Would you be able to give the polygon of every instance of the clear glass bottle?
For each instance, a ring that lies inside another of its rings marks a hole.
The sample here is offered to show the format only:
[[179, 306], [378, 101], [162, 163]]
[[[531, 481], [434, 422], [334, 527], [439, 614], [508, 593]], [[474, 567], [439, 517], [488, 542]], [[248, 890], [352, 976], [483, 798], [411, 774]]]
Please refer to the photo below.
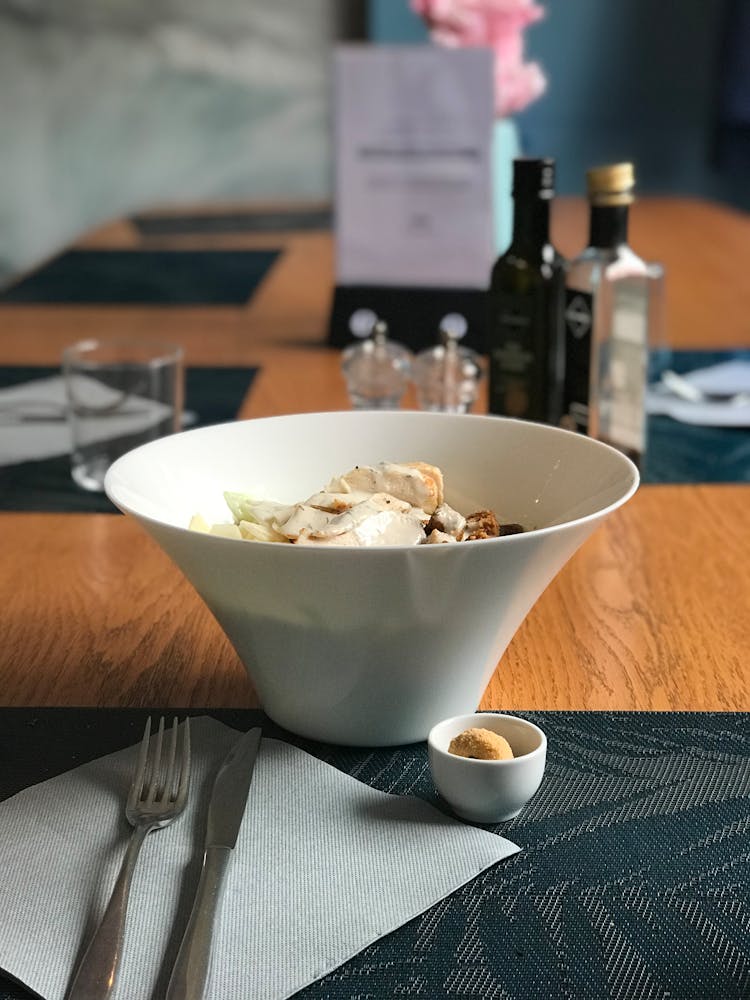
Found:
[[350, 318], [350, 331], [362, 341], [352, 344], [342, 352], [342, 369], [352, 405], [355, 409], [395, 409], [399, 407], [411, 375], [413, 354], [404, 346], [388, 338], [388, 328], [386, 323], [369, 310], [359, 310]]
[[566, 353], [563, 425], [616, 446], [640, 466], [646, 449], [645, 391], [647, 379], [649, 338], [656, 324], [661, 304], [661, 270], [640, 258], [628, 244], [628, 214], [635, 182], [633, 164], [621, 163], [592, 169], [586, 173], [590, 212], [589, 244], [584, 251], [567, 266], [565, 311]]
[[461, 314], [447, 314], [440, 323], [439, 342], [436, 346], [421, 351], [414, 360], [413, 377], [416, 387], [418, 405], [422, 410], [456, 413], [466, 413], [476, 400], [479, 382], [482, 376], [481, 358], [476, 352], [459, 344], [467, 329], [467, 320]]
[[489, 309], [487, 336], [489, 360], [489, 409], [492, 413], [557, 424], [562, 413], [564, 350], [563, 310], [565, 281], [563, 259], [549, 240], [549, 211], [554, 192], [554, 159], [515, 159], [513, 181], [514, 213], [512, 243], [493, 267], [488, 295]]

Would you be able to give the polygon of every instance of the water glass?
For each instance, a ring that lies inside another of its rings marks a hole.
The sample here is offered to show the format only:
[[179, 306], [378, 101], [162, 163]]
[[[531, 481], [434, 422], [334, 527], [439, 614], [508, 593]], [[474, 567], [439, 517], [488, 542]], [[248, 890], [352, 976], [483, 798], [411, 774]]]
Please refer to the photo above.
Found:
[[143, 339], [114, 338], [84, 340], [67, 347], [62, 355], [62, 367], [65, 380], [71, 436], [71, 472], [73, 480], [84, 490], [102, 492], [106, 471], [115, 459], [139, 445], [179, 430], [182, 413], [184, 389], [183, 350], [177, 345]]

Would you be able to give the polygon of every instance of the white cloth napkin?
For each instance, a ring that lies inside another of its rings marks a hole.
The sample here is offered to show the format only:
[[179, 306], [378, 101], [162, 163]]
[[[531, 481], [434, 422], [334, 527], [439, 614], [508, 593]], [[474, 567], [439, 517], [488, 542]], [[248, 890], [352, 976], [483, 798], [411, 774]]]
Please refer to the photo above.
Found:
[[[740, 404], [727, 401], [690, 401], [677, 396], [666, 384], [658, 383], [648, 387], [646, 398], [646, 408], [648, 413], [656, 415], [667, 415], [678, 421], [703, 426], [750, 427], [750, 402]], [[684, 381], [705, 393], [730, 395], [750, 392], [750, 362], [738, 358], [704, 368], [694, 370], [682, 376]]]
[[[67, 454], [71, 451], [71, 434], [67, 418], [67, 399], [64, 379], [60, 374], [0, 389], [0, 467], [28, 461], [41, 460]], [[129, 397], [118, 411], [89, 422], [91, 442], [140, 433], [164, 419], [171, 411], [170, 407], [160, 402], [139, 397]], [[105, 406], [113, 400], [110, 389], [93, 379], [87, 379], [87, 400], [91, 406]], [[183, 427], [195, 423], [196, 415], [187, 411], [183, 415]]]
[[[488, 867], [520, 850], [514, 844], [489, 832], [461, 824], [421, 800], [382, 793], [287, 743], [263, 738], [247, 807], [229, 872], [215, 936], [206, 1000], [249, 997], [259, 1000], [288, 997], [439, 901]], [[130, 830], [124, 817], [124, 803], [136, 755], [133, 746], [20, 792], [0, 805], [0, 966], [47, 1000], [63, 1000], [76, 960], [109, 896]], [[131, 1000], [163, 995], [192, 902], [200, 866], [208, 800], [214, 774], [239, 733], [206, 716], [192, 720], [192, 778], [189, 805], [179, 821], [147, 837], [134, 875], [123, 959], [114, 998]]]

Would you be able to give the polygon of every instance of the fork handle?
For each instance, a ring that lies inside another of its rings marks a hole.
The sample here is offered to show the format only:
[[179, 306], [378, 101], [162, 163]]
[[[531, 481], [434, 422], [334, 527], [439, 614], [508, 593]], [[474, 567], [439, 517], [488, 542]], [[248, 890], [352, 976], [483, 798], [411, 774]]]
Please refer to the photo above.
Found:
[[229, 847], [209, 846], [205, 851], [200, 879], [189, 920], [170, 979], [165, 1000], [201, 1000], [209, 974], [211, 945], [215, 918], [221, 897], [224, 877], [233, 851]]
[[112, 994], [123, 946], [125, 921], [130, 888], [135, 865], [142, 845], [152, 825], [141, 825], [133, 829], [120, 871], [104, 915], [80, 963], [67, 996], [67, 1000], [105, 1000]]

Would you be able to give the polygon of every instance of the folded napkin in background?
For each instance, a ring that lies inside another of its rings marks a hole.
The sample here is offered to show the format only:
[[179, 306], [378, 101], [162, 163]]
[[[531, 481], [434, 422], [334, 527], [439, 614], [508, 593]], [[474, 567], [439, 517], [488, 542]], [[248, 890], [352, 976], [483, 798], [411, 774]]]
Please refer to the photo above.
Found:
[[[663, 383], [657, 383], [648, 387], [646, 398], [646, 409], [649, 414], [668, 416], [679, 422], [703, 426], [728, 427], [741, 427], [750, 426], [750, 402], [737, 403], [730, 400], [701, 400], [693, 401], [682, 398]], [[681, 377], [684, 382], [703, 393], [730, 397], [742, 393], [750, 393], [750, 361], [732, 359], [685, 373]]]
[[[45, 459], [67, 454], [71, 451], [71, 435], [67, 420], [67, 400], [65, 382], [60, 374], [0, 389], [0, 466], [4, 466]], [[122, 407], [88, 423], [93, 426], [91, 441], [111, 439], [139, 433], [163, 420], [171, 410], [163, 403], [131, 395], [124, 402]], [[106, 407], [111, 402], [112, 390], [93, 379], [89, 379], [89, 405]], [[183, 426], [195, 423], [196, 415], [186, 411], [183, 415]]]
[[[228, 997], [285, 998], [323, 976], [379, 938], [412, 919], [493, 864], [519, 851], [515, 845], [498, 836], [454, 821], [422, 800], [379, 792], [287, 743], [263, 738], [238, 845], [232, 860], [214, 941], [212, 969], [205, 1000], [224, 1000]], [[133, 746], [25, 790], [0, 804], [0, 913], [0, 967], [48, 1000], [62, 1000], [75, 962], [107, 900], [120, 864], [129, 830], [124, 817], [124, 804], [137, 751]], [[189, 804], [181, 820], [146, 839], [133, 881], [125, 950], [114, 998], [132, 1000], [163, 994], [186, 922], [199, 872], [208, 799], [214, 774], [239, 733], [212, 718], [192, 720], [193, 772]]]

